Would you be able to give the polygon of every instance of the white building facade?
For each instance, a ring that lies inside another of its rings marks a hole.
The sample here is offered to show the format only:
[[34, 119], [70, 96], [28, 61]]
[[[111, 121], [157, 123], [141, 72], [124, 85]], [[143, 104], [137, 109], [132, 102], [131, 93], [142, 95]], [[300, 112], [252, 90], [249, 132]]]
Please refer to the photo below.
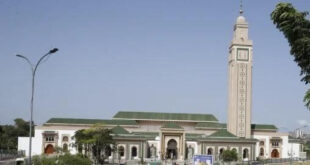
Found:
[[[35, 135], [33, 139], [32, 155], [51, 154], [55, 152], [55, 148], [58, 147], [73, 154], [80, 152], [75, 146], [75, 140], [74, 135], [77, 130], [86, 129], [91, 127], [95, 124], [103, 124], [105, 128], [112, 129], [113, 134], [119, 153], [105, 152], [109, 157], [109, 161], [115, 161], [120, 160], [124, 161], [133, 160], [164, 160], [168, 159], [183, 160], [191, 159], [195, 155], [203, 154], [206, 155], [213, 155], [215, 160], [220, 160], [223, 150], [235, 150], [238, 154], [239, 160], [254, 160], [258, 158], [264, 159], [269, 158], [282, 158], [299, 157], [302, 150], [302, 145], [299, 141], [289, 138], [288, 133], [279, 133], [274, 125], [262, 124], [252, 124], [251, 119], [252, 95], [252, 69], [253, 57], [252, 42], [248, 36], [248, 24], [241, 12], [236, 22], [234, 29], [234, 36], [229, 50], [228, 71], [229, 92], [228, 93], [228, 119], [227, 124], [219, 122], [216, 117], [210, 114], [158, 113], [159, 112], [138, 112], [120, 111], [113, 118], [108, 120], [88, 119], [52, 118], [41, 126], [35, 126]], [[28, 153], [29, 139], [24, 137], [19, 137], [18, 142], [18, 150], [24, 150]]]

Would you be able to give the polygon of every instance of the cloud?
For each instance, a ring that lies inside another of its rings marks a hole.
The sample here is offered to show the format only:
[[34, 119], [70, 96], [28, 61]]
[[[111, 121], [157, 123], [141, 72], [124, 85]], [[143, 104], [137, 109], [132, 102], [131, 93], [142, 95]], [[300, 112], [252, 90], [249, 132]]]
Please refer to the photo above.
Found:
[[301, 120], [303, 119], [297, 121], [300, 126], [310, 126], [310, 122], [306, 121], [308, 120]]

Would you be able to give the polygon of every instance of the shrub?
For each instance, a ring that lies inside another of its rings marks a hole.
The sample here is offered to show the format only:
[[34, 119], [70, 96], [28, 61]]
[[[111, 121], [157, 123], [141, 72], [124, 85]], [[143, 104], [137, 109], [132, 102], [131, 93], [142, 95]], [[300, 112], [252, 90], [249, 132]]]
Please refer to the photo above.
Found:
[[56, 156], [50, 157], [44, 155], [40, 156], [34, 156], [32, 160], [33, 164], [36, 165], [91, 165], [92, 163], [90, 159], [86, 157], [82, 157], [81, 155], [77, 155], [65, 154], [66, 155], [61, 155], [57, 157]]
[[222, 157], [223, 161], [227, 162], [236, 161], [238, 160], [238, 154], [233, 150], [226, 150], [222, 153]]
[[91, 165], [92, 163], [90, 159], [86, 157], [83, 157], [79, 155], [74, 155], [66, 154], [59, 157], [59, 163], [57, 164], [62, 165]]
[[32, 159], [32, 163], [35, 165], [55, 165], [57, 160], [55, 157], [48, 157], [44, 155], [40, 155], [42, 156], [33, 156]]

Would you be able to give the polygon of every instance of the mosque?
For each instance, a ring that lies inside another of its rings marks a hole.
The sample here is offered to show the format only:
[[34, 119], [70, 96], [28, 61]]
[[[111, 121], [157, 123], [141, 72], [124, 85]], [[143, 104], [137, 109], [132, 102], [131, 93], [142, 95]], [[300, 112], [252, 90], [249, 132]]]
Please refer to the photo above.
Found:
[[[251, 160], [271, 158], [280, 158], [301, 157], [302, 153], [302, 143], [296, 139], [291, 139], [287, 133], [282, 133], [278, 131], [276, 126], [268, 124], [252, 124], [251, 119], [252, 95], [252, 67], [253, 59], [252, 42], [248, 36], [248, 24], [241, 10], [233, 29], [233, 38], [229, 48], [228, 65], [228, 82], [229, 87], [228, 96], [228, 119], [227, 123], [220, 123], [216, 117], [211, 114], [169, 113], [120, 111], [115, 114], [113, 118], [108, 120], [90, 119], [52, 118], [42, 125], [35, 127], [35, 135], [32, 142], [33, 144], [32, 155], [38, 155], [43, 153], [48, 154], [54, 153], [55, 147], [60, 147], [74, 154], [78, 152], [74, 145], [75, 142], [74, 135], [77, 130], [91, 128], [94, 124], [101, 123], [105, 127], [112, 130], [115, 141], [118, 149], [118, 153], [107, 151], [109, 161], [114, 161], [114, 159], [126, 161], [131, 160], [144, 161], [173, 159], [182, 161], [192, 159], [194, 155], [213, 155], [214, 161], [221, 160], [221, 155], [224, 150], [235, 150], [238, 154], [239, 160]], [[25, 150], [28, 155], [29, 137], [19, 137], [18, 142], [18, 150]]]

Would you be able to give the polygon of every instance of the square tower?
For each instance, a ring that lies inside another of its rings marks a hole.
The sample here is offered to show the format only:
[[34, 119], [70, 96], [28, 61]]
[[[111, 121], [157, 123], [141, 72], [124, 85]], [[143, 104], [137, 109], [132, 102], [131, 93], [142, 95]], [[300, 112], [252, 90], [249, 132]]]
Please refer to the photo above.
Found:
[[228, 104], [228, 118], [227, 127], [228, 131], [235, 135], [239, 137], [250, 138], [251, 136], [251, 117], [252, 95], [252, 41], [248, 37], [248, 24], [245, 19], [245, 17], [241, 14], [237, 19], [237, 21], [234, 27], [234, 35], [229, 49], [228, 72], [229, 72], [228, 79], [229, 83]]

